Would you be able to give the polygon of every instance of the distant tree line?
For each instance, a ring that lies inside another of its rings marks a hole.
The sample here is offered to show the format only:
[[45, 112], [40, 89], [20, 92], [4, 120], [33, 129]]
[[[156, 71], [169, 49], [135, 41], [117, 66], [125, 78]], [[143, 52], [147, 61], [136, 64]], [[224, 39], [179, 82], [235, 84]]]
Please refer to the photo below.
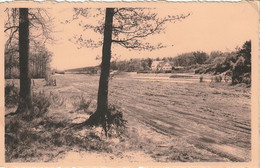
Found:
[[[52, 53], [49, 51], [43, 46], [35, 46], [31, 44], [30, 43], [29, 60], [29, 73], [32, 78], [44, 78], [49, 71], [50, 73], [51, 67], [50, 69], [50, 64], [52, 56]], [[19, 78], [19, 73], [20, 75], [19, 68], [19, 56], [18, 49], [14, 52], [9, 52], [8, 48], [5, 53], [5, 78]]]
[[[29, 73], [30, 77], [35, 78], [44, 78], [46, 74], [50, 71], [50, 65], [52, 54], [45, 46], [46, 42], [52, 40], [50, 35], [51, 29], [50, 23], [51, 19], [46, 11], [43, 9], [34, 8], [36, 9], [29, 9], [28, 16], [29, 23], [28, 24], [30, 30], [29, 35], [29, 55], [28, 59], [29, 63]], [[18, 8], [8, 8], [4, 10], [7, 16], [5, 22], [4, 29], [6, 39], [5, 48], [5, 78], [20, 78], [19, 48], [19, 17], [20, 17]]]
[[249, 85], [251, 85], [251, 41], [246, 41], [242, 46], [242, 48], [237, 48], [237, 51], [222, 53], [224, 52], [216, 51], [211, 53], [210, 56], [203, 66], [200, 67], [195, 70], [195, 73], [211, 73], [215, 75], [218, 74], [223, 74], [226, 76], [230, 76], [232, 79], [232, 84], [234, 85], [240, 83], [245, 83]]
[[172, 58], [166, 58], [175, 66], [186, 66], [184, 67], [198, 64], [204, 64], [209, 57], [210, 56], [206, 53], [201, 51], [198, 51], [194, 52], [190, 52], [181, 54], [176, 57]]
[[121, 61], [111, 61], [111, 63], [110, 67], [112, 70], [116, 70], [128, 72], [134, 72], [150, 70], [151, 66], [153, 60], [150, 58], [143, 59], [135, 58], [137, 59], [133, 59]]
[[195, 51], [197, 52], [193, 52], [185, 53], [181, 54], [176, 57], [165, 57], [161, 58], [157, 57], [156, 59], [147, 58], [145, 59], [141, 59], [137, 58], [128, 60], [120, 61], [111, 61], [110, 69], [115, 70], [130, 72], [146, 71], [150, 70], [151, 66], [153, 61], [163, 61], [168, 62], [173, 66], [182, 66], [186, 67], [188, 66], [200, 64], [204, 64], [209, 57], [207, 53], [199, 51]]
[[148, 71], [150, 70], [153, 61], [165, 61], [170, 63], [173, 67], [180, 66], [184, 67], [186, 71], [192, 71], [200, 74], [205, 73], [209, 73], [215, 75], [223, 73], [226, 76], [230, 76], [232, 79], [232, 84], [242, 83], [251, 84], [251, 41], [246, 41], [241, 48], [237, 48], [237, 50], [229, 52], [213, 51], [209, 54], [203, 51], [199, 51], [183, 53], [177, 56], [173, 57], [168, 57], [152, 59], [151, 58], [141, 59], [136, 58], [128, 60], [120, 61], [112, 61], [110, 66], [111, 70], [116, 70], [129, 72]]

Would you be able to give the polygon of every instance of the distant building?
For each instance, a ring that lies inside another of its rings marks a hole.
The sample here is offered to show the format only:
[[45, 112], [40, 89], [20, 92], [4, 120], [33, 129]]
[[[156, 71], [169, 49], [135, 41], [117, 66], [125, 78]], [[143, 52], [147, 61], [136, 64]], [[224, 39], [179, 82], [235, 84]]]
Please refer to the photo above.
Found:
[[171, 71], [172, 69], [172, 65], [171, 67], [170, 63], [166, 62], [163, 62], [161, 65], [161, 70], [164, 71]]
[[153, 61], [151, 67], [152, 71], [157, 71], [158, 69], [158, 65], [161, 63], [163, 63], [163, 61]]
[[153, 61], [151, 67], [152, 71], [163, 71], [163, 72], [167, 71], [171, 71], [172, 69], [172, 67], [170, 63], [169, 62], [159, 61]]

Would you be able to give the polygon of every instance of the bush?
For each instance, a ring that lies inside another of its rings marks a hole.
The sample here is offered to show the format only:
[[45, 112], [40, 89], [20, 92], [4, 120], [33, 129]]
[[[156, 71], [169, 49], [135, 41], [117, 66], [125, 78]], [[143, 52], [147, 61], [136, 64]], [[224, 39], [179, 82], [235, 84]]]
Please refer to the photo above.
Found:
[[43, 116], [48, 110], [48, 109], [50, 106], [51, 105], [50, 96], [47, 96], [44, 91], [36, 93], [33, 93], [32, 101], [33, 109], [32, 113], [32, 117], [36, 117], [37, 118]]
[[72, 103], [74, 107], [75, 109], [76, 107], [76, 111], [78, 111], [82, 110], [87, 113], [92, 114], [92, 112], [89, 112], [88, 109], [89, 108], [92, 101], [89, 99], [90, 100], [86, 100], [82, 95], [78, 100]]
[[233, 66], [232, 71], [232, 84], [234, 85], [240, 83], [252, 84], [251, 83], [251, 73], [250, 71], [251, 67], [247, 67], [249, 66], [245, 64], [245, 60], [244, 57], [240, 56], [236, 62]]
[[200, 76], [200, 82], [203, 82], [203, 76]]
[[5, 87], [5, 107], [10, 108], [11, 108], [17, 105], [18, 104], [19, 96], [19, 90], [18, 88], [13, 85], [15, 84], [7, 84]]
[[48, 108], [49, 108], [51, 104], [51, 100], [49, 95], [46, 95], [44, 91], [36, 93], [32, 93], [32, 110], [27, 113], [21, 113], [22, 117], [23, 120], [31, 122], [33, 120], [39, 118], [44, 117], [44, 115], [48, 112]]
[[119, 136], [124, 132], [126, 127], [127, 121], [123, 119], [123, 113], [119, 108], [114, 105], [109, 105], [108, 111], [109, 110], [111, 115], [107, 117], [107, 123], [108, 129], [107, 127], [108, 132], [108, 136], [114, 136], [118, 137]]
[[61, 97], [56, 94], [55, 94], [52, 92], [50, 92], [50, 101], [53, 103], [51, 104], [57, 107], [62, 106], [64, 104], [65, 100], [65, 98]]
[[242, 83], [244, 83], [250, 86], [251, 84], [251, 73], [245, 73], [244, 75], [243, 73], [242, 79]]

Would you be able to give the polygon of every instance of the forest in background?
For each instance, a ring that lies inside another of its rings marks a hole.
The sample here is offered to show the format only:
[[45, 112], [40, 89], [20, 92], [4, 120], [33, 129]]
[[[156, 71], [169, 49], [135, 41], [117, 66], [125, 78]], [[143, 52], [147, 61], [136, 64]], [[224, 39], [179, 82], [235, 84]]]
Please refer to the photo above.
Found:
[[216, 75], [223, 74], [224, 76], [228, 76], [232, 78], [232, 84], [245, 83], [249, 85], [251, 84], [251, 41], [246, 41], [241, 47], [237, 47], [236, 51], [226, 52], [216, 51], [212, 51], [209, 55], [205, 52], [201, 51], [189, 52], [181, 54], [175, 57], [168, 57], [152, 59], [151, 58], [141, 59], [133, 59], [121, 61], [115, 61], [115, 60], [111, 62], [111, 69], [116, 70], [130, 72], [149, 72], [153, 61], [165, 61], [170, 63], [173, 67], [173, 73], [174, 71], [174, 67], [182, 66], [185, 70], [177, 72], [193, 72], [196, 74], [209, 74]]
[[[30, 42], [30, 49], [29, 66], [30, 74], [32, 78], [45, 78], [46, 74], [50, 72], [51, 70], [50, 64], [52, 56], [52, 52], [48, 51], [46, 47], [39, 45], [31, 44]], [[6, 48], [5, 57], [5, 78], [8, 79], [14, 78], [19, 78], [19, 61], [18, 44], [18, 40], [14, 45], [16, 49], [17, 50]]]
[[[29, 34], [30, 41], [29, 44], [29, 55], [28, 59], [29, 63], [29, 73], [31, 78], [45, 78], [46, 74], [50, 72], [51, 68], [50, 64], [53, 53], [49, 51], [46, 47], [46, 43], [53, 41], [53, 37], [50, 35], [52, 31], [52, 27], [51, 22], [52, 18], [49, 15], [46, 10], [35, 8], [36, 9], [31, 9], [28, 15], [29, 23], [29, 29], [31, 30]], [[5, 79], [15, 78], [19, 78], [20, 75], [19, 58], [19, 10], [16, 8], [6, 8], [5, 11], [7, 17], [6, 18], [4, 28], [5, 26], [5, 31], [4, 29], [6, 39], [4, 56], [5, 58]]]

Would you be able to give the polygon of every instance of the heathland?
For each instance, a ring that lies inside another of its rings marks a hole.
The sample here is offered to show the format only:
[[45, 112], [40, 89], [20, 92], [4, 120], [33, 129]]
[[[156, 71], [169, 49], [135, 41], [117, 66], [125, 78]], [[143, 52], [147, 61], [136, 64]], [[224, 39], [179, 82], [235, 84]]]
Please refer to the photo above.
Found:
[[[224, 82], [211, 82], [210, 75], [203, 75], [203, 82], [200, 82], [200, 75], [188, 74], [176, 75], [175, 78], [169, 78], [171, 74], [142, 74], [121, 72], [109, 80], [109, 99], [110, 109], [122, 112], [125, 122], [121, 123], [121, 127], [111, 128], [110, 138], [106, 137], [103, 131], [97, 127], [85, 127], [78, 129], [73, 126], [86, 120], [95, 111], [99, 77], [98, 75], [75, 74], [57, 74], [52, 77], [56, 79], [57, 86], [46, 85], [45, 79], [34, 79], [33, 98], [34, 111], [39, 111], [38, 117], [32, 118], [29, 123], [15, 115], [6, 115], [6, 161], [11, 162], [27, 161], [31, 162], [38, 161], [57, 162], [71, 159], [70, 155], [74, 155], [74, 161], [79, 161], [93, 162], [91, 158], [99, 158], [102, 163], [114, 161], [144, 162], [151, 161], [157, 162], [194, 161], [250, 161], [251, 155], [251, 130], [250, 89], [241, 84], [233, 86]], [[11, 80], [6, 80], [6, 85], [12, 88], [6, 101], [15, 99], [15, 87], [19, 86], [19, 80], [14, 80], [14, 89]], [[14, 103], [6, 107], [6, 114], [14, 112], [18, 105]]]

